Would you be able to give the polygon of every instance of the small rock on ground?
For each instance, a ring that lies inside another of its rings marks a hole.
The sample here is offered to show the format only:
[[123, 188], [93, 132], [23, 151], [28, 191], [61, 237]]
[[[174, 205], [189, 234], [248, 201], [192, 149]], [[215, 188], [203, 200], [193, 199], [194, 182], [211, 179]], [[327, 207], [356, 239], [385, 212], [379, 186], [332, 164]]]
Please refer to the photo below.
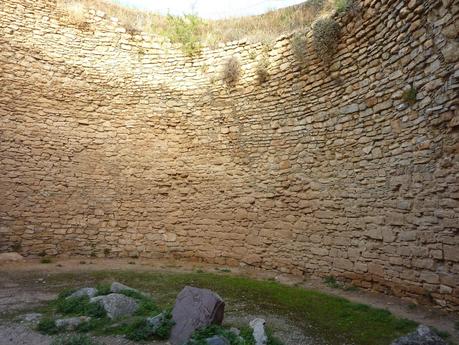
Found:
[[265, 332], [265, 328], [264, 326], [266, 322], [265, 320], [260, 318], [256, 318], [249, 323], [250, 326], [253, 330], [253, 337], [255, 341], [256, 345], [266, 345], [268, 340], [267, 336]]
[[99, 296], [91, 298], [90, 303], [100, 303], [103, 307], [106, 312], [108, 317], [112, 319], [116, 319], [125, 316], [129, 316], [133, 314], [137, 311], [138, 307], [138, 303], [134, 299], [121, 294], [112, 293], [108, 295], [103, 296]]
[[394, 341], [391, 345], [448, 345], [445, 341], [435, 333], [428, 327], [424, 325], [420, 325], [415, 331]]
[[98, 291], [97, 289], [88, 287], [86, 288], [82, 288], [74, 292], [66, 298], [77, 298], [86, 296], [90, 298], [94, 297], [97, 295]]

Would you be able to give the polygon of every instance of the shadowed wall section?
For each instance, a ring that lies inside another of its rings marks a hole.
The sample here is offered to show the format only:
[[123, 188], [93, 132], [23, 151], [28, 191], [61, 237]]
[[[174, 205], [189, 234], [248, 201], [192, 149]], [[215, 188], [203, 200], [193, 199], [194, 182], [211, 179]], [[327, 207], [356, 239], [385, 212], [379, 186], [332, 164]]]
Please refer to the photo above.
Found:
[[[361, 1], [360, 14], [337, 17], [343, 29], [339, 49], [328, 69], [315, 56], [310, 33], [303, 63], [296, 60], [290, 36], [280, 37], [272, 47], [238, 41], [215, 49], [207, 49], [193, 59], [184, 56], [177, 47], [145, 35], [127, 33], [116, 21], [99, 12], [88, 12], [86, 24], [69, 22], [52, 0], [3, 0], [0, 5], [0, 251], [18, 250], [25, 254], [57, 254], [173, 258], [228, 265], [246, 265], [296, 274], [334, 275], [351, 280], [355, 285], [431, 302], [452, 310], [459, 307], [459, 253], [458, 112], [456, 107], [458, 64], [457, 21], [459, 6], [452, 1]], [[242, 67], [242, 79], [233, 87], [226, 87], [220, 77], [225, 62], [232, 56], [238, 57]], [[269, 79], [263, 83], [257, 81], [255, 70], [264, 53], [269, 62]], [[412, 85], [418, 91], [415, 104], [404, 103], [402, 93]]]

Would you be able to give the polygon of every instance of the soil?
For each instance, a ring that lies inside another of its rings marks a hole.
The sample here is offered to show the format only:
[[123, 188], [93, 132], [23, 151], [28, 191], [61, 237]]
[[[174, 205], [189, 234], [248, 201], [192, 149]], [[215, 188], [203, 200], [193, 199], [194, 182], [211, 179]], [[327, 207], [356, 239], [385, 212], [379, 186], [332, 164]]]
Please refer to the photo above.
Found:
[[[26, 313], [56, 297], [58, 292], [66, 287], [65, 281], [58, 284], [50, 284], [47, 280], [51, 275], [69, 272], [73, 273], [93, 271], [127, 270], [142, 271], [162, 270], [172, 272], [188, 272], [198, 268], [205, 271], [215, 272], [216, 266], [190, 263], [181, 263], [166, 261], [154, 261], [135, 259], [126, 260], [116, 259], [76, 258], [59, 258], [48, 264], [42, 264], [39, 259], [29, 259], [19, 262], [0, 263], [0, 332], [0, 345], [50, 345], [52, 338], [33, 331], [31, 327], [17, 321], [17, 316]], [[437, 309], [432, 306], [415, 306], [410, 302], [398, 298], [377, 293], [362, 291], [347, 291], [328, 287], [317, 279], [309, 279], [305, 280], [290, 276], [284, 275], [277, 276], [272, 273], [242, 268], [235, 269], [231, 268], [232, 273], [257, 278], [273, 278], [285, 284], [305, 287], [344, 297], [350, 300], [389, 310], [396, 316], [406, 318], [433, 327], [450, 334], [449, 340], [459, 344], [459, 332], [455, 326], [459, 321], [458, 315]], [[252, 318], [259, 317], [264, 318], [276, 331], [275, 335], [284, 341], [285, 345], [327, 345], [322, 340], [308, 336], [307, 330], [299, 329], [292, 325], [285, 319], [276, 315], [241, 315], [237, 313], [237, 308], [233, 308], [225, 314], [225, 322], [236, 324], [247, 324]], [[131, 345], [136, 344], [120, 337], [97, 337], [98, 342], [108, 345]], [[155, 345], [164, 345], [168, 342], [149, 342]]]

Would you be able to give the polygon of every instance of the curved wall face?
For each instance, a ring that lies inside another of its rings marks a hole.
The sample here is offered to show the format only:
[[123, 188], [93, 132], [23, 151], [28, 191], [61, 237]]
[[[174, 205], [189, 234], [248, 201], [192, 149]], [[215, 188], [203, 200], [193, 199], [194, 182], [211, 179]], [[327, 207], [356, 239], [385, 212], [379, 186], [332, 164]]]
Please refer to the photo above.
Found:
[[[454, 103], [457, 90], [457, 29], [458, 6], [452, 1], [363, 1], [360, 16], [337, 18], [344, 27], [338, 51], [329, 70], [316, 58], [309, 35], [305, 63], [296, 61], [290, 37], [282, 37], [268, 51], [262, 46], [238, 42], [205, 52], [193, 59], [184, 57], [177, 48], [150, 38], [130, 35], [114, 21], [100, 13], [89, 13], [86, 25], [72, 25], [50, 0], [7, 0], [0, 3], [0, 168], [0, 250], [20, 249], [23, 253], [72, 254], [179, 258], [228, 265], [242, 264], [296, 274], [335, 275], [349, 279], [359, 286], [432, 301], [452, 310], [459, 305], [459, 251], [458, 114]], [[242, 77], [235, 87], [226, 87], [219, 78], [222, 67], [230, 56], [237, 56], [242, 66]], [[260, 84], [255, 77], [256, 65], [265, 53], [270, 63], [268, 81]], [[402, 92], [412, 84], [416, 88], [418, 101], [412, 105], [403, 103]]]

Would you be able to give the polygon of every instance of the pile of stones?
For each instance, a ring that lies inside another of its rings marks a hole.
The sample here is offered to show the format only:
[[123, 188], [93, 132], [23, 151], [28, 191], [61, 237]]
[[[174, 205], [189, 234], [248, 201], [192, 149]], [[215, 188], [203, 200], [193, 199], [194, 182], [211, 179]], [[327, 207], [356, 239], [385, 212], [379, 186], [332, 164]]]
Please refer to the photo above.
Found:
[[[154, 335], [157, 329], [167, 322], [171, 322], [172, 326], [170, 332], [169, 341], [171, 345], [194, 345], [193, 335], [196, 331], [212, 325], [221, 325], [224, 317], [225, 301], [218, 295], [210, 290], [186, 286], [177, 296], [172, 312], [172, 320], [167, 320], [164, 312], [154, 316], [146, 317], [146, 324], [148, 325], [150, 334]], [[65, 299], [80, 298], [89, 298], [90, 304], [97, 304], [102, 307], [107, 317], [115, 322], [133, 316], [139, 308], [139, 303], [135, 298], [127, 296], [125, 291], [130, 291], [136, 294], [149, 295], [118, 282], [112, 282], [109, 293], [104, 295], [99, 295], [99, 291], [92, 287], [81, 288], [68, 295]], [[61, 317], [54, 320], [56, 327], [63, 331], [76, 331], [81, 324], [91, 321], [92, 316]], [[258, 318], [251, 321], [249, 325], [253, 332], [253, 336], [256, 345], [265, 345], [269, 342], [265, 330], [265, 320]], [[206, 345], [231, 345], [230, 340], [222, 335], [214, 335], [205, 339]], [[36, 313], [32, 313], [23, 316], [23, 320], [30, 323], [38, 324], [43, 315]], [[233, 333], [233, 337], [239, 338], [241, 344], [245, 344], [237, 328], [232, 327], [229, 331]]]

